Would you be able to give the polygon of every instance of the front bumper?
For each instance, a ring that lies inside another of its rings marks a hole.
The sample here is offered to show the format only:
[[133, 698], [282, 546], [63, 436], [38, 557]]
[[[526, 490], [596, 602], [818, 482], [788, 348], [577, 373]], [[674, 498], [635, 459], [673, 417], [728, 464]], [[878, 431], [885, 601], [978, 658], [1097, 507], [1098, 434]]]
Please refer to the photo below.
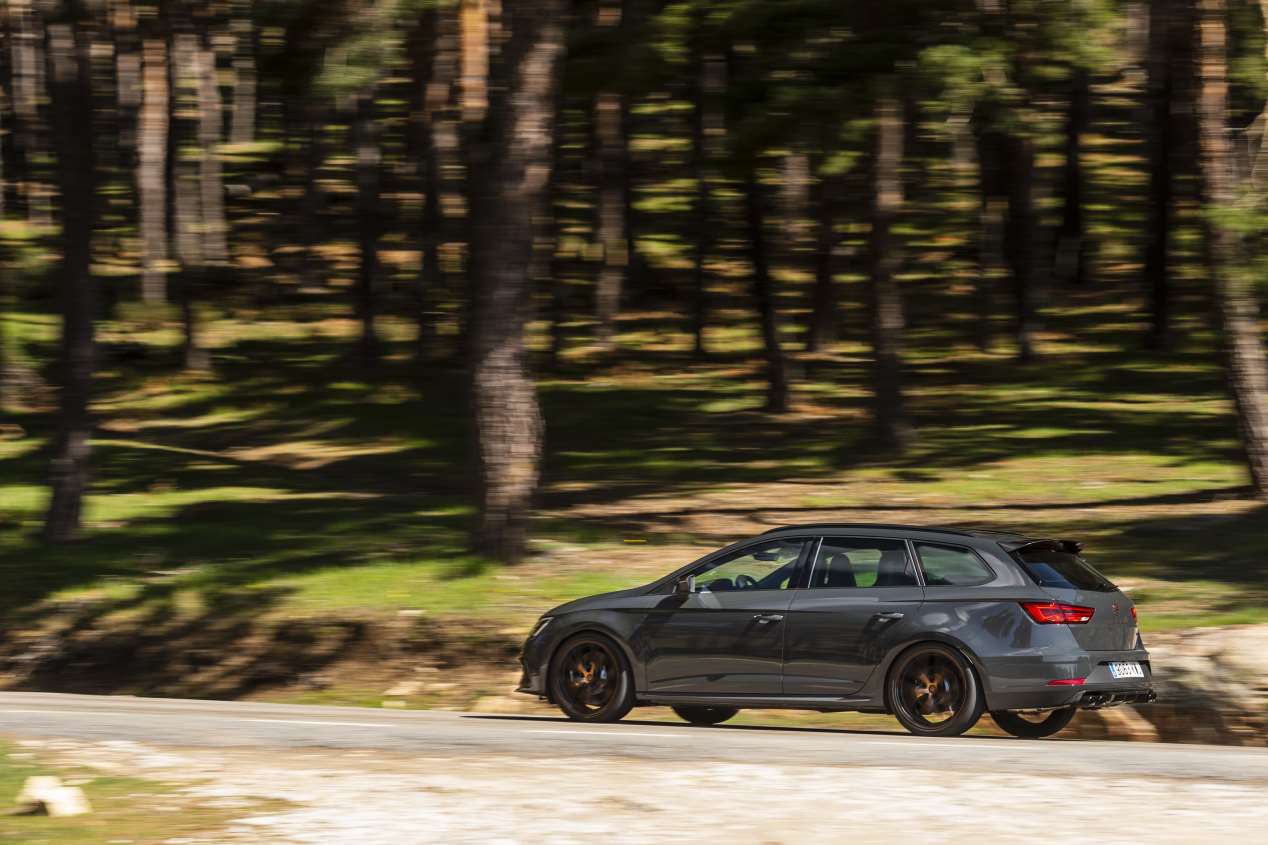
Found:
[[534, 695], [544, 699], [546, 694], [544, 688], [544, 672], [532, 669], [521, 658], [521, 678], [515, 692], [525, 694]]

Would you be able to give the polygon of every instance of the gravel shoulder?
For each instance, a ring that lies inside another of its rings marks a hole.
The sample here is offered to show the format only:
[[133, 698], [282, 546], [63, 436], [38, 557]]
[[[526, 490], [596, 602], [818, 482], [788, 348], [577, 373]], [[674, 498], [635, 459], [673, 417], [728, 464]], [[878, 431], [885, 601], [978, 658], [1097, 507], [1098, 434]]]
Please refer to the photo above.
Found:
[[165, 783], [193, 806], [242, 807], [216, 836], [186, 842], [333, 845], [350, 842], [445, 843], [585, 842], [778, 843], [839, 841], [847, 834], [851, 842], [1016, 842], [1020, 833], [1071, 824], [1107, 843], [1239, 841], [1268, 825], [1268, 750], [1154, 743], [1066, 741], [1027, 742], [986, 737], [936, 741], [893, 733], [743, 727], [704, 729], [654, 720], [586, 727], [554, 719], [469, 714], [3, 693], [0, 697], [0, 732], [43, 761]]

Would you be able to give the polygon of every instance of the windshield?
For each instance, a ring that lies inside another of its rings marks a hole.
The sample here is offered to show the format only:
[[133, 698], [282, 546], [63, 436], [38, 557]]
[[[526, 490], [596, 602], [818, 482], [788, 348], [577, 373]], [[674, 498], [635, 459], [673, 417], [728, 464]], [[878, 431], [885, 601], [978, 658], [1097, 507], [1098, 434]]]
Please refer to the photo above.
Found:
[[1112, 583], [1078, 555], [1052, 550], [1034, 550], [1021, 552], [1017, 556], [1029, 575], [1042, 587], [1108, 592], [1116, 589]]

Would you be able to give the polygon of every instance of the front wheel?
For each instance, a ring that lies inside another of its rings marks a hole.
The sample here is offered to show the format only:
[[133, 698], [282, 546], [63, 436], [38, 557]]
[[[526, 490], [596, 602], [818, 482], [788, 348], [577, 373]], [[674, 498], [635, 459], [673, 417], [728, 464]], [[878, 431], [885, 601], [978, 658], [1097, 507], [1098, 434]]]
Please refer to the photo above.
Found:
[[633, 707], [635, 698], [632, 677], [620, 649], [610, 638], [597, 634], [581, 634], [566, 641], [558, 650], [552, 662], [550, 674], [554, 701], [570, 719], [589, 722], [615, 722], [624, 717]]
[[959, 736], [974, 726], [983, 712], [984, 704], [979, 684], [972, 668], [958, 651], [942, 644], [928, 643], [911, 648], [896, 660], [890, 672], [886, 687], [888, 704], [896, 718], [910, 733], [926, 736]]
[[707, 726], [717, 725], [730, 719], [738, 713], [738, 709], [734, 708], [689, 705], [672, 706], [673, 711], [682, 719], [694, 725]]
[[1026, 739], [1037, 739], [1052, 736], [1066, 727], [1077, 712], [1075, 706], [1061, 709], [1036, 713], [1025, 713], [1006, 711], [992, 711], [991, 716], [999, 727], [1013, 736]]

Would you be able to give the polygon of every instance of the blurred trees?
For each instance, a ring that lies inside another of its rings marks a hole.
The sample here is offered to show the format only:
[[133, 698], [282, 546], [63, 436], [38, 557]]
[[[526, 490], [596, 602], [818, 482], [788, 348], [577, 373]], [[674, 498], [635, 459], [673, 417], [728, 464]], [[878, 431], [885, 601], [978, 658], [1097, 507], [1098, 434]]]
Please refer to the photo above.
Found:
[[[521, 558], [545, 440], [527, 335], [538, 316], [549, 321], [551, 366], [599, 366], [622, 348], [622, 310], [634, 301], [691, 336], [689, 355], [729, 354], [722, 331], [742, 326], [759, 344], [767, 412], [794, 409], [800, 363], [862, 343], [877, 443], [896, 451], [911, 443], [917, 416], [905, 391], [903, 283], [912, 239], [949, 242], [947, 283], [970, 286], [965, 341], [994, 356], [1006, 285], [1013, 329], [1003, 352], [1025, 364], [1042, 354], [1044, 310], [1102, 281], [1097, 207], [1087, 185], [1087, 138], [1105, 134], [1135, 145], [1145, 169], [1142, 193], [1114, 197], [1140, 221], [1131, 264], [1142, 327], [1159, 355], [1176, 346], [1175, 314], [1207, 296], [1215, 306], [1252, 480], [1268, 492], [1268, 393], [1256, 285], [1263, 249], [1265, 100], [1263, 8], [1250, 0], [1157, 0], [1146, 7], [1103, 0], [897, 0], [843, 4], [829, 0], [223, 0], [7, 0], [0, 10], [0, 215], [61, 256], [57, 283], [63, 327], [56, 382], [61, 391], [46, 535], [54, 541], [75, 537], [88, 476], [94, 321], [116, 302], [136, 299], [145, 318], [181, 326], [184, 366], [214, 376], [215, 360], [199, 316], [236, 303], [298, 299], [337, 285], [331, 262], [347, 245], [357, 267], [341, 300], [360, 329], [349, 356], [370, 378], [394, 358], [382, 320], [399, 316], [413, 327], [412, 367], [463, 373], [475, 446], [473, 547], [505, 561]], [[1198, 201], [1209, 286], [1187, 300], [1178, 294], [1177, 256]], [[6, 287], [38, 308], [42, 283], [15, 277], [12, 243], [2, 242]], [[1105, 120], [1126, 99], [1142, 118], [1124, 127]], [[131, 268], [107, 281], [93, 273], [96, 256]], [[867, 331], [842, 337], [841, 314], [863, 313]], [[584, 334], [599, 356], [565, 345]], [[915, 215], [936, 219], [935, 231], [916, 232]], [[411, 254], [405, 274], [388, 252]]]

